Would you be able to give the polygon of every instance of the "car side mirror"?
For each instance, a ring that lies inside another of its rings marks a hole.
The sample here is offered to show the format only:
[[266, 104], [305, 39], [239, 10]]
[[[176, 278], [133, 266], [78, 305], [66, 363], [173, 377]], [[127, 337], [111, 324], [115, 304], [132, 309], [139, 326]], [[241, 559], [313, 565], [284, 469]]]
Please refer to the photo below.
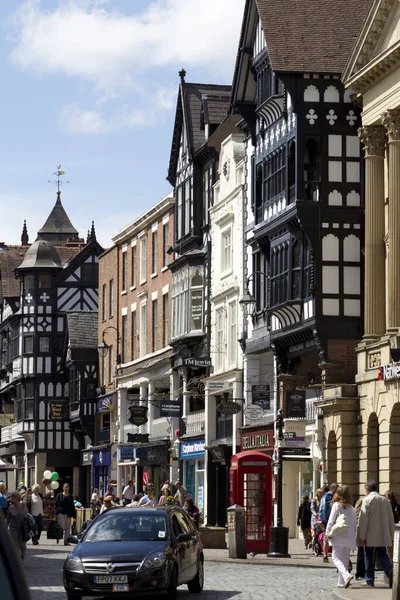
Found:
[[79, 543], [80, 539], [83, 536], [80, 534], [78, 535], [71, 535], [67, 538], [67, 542], [71, 544], [75, 544]]
[[177, 541], [179, 542], [183, 542], [190, 541], [192, 537], [191, 534], [187, 533], [180, 533], [177, 537]]

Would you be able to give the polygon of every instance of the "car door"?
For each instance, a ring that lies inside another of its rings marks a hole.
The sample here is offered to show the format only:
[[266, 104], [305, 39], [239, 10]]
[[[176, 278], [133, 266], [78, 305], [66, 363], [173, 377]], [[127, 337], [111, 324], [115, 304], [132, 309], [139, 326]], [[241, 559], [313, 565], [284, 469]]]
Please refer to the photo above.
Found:
[[178, 539], [180, 534], [185, 533], [182, 528], [180, 523], [177, 517], [177, 513], [173, 512], [171, 516], [171, 520], [173, 535], [175, 539], [177, 551], [177, 559], [179, 567], [179, 585], [187, 580], [187, 573], [188, 557], [187, 559], [188, 551], [188, 541], [182, 541]]
[[186, 542], [185, 561], [186, 561], [185, 574], [186, 578], [185, 581], [189, 581], [195, 577], [197, 572], [197, 531], [187, 515], [182, 511], [177, 511], [176, 515], [179, 525], [184, 533], [190, 535], [190, 540]]

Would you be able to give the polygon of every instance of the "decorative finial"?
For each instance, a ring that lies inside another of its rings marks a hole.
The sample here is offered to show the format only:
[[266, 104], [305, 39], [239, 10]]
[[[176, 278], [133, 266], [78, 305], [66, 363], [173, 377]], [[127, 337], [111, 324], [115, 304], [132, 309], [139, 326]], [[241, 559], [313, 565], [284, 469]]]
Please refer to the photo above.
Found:
[[26, 220], [24, 220], [24, 221], [21, 238], [21, 245], [23, 246], [27, 246], [29, 243], [29, 238], [27, 229]]
[[62, 185], [66, 183], [71, 183], [68, 181], [61, 181], [59, 178], [65, 174], [65, 171], [61, 170], [62, 165], [57, 165], [57, 171], [53, 173], [53, 174], [57, 176], [57, 180], [56, 181], [52, 181], [48, 180], [48, 183], [52, 183], [56, 185], [57, 185], [58, 194], [57, 195], [58, 200], [60, 196], [60, 185]]
[[92, 224], [90, 234], [90, 241], [96, 241], [96, 234], [95, 230], [94, 221], [92, 221]]
[[184, 68], [182, 68], [179, 72], [179, 77], [180, 77], [182, 81], [184, 81], [186, 74], [187, 74]]
[[87, 233], [86, 243], [88, 244], [90, 241], [90, 231], [88, 228]]

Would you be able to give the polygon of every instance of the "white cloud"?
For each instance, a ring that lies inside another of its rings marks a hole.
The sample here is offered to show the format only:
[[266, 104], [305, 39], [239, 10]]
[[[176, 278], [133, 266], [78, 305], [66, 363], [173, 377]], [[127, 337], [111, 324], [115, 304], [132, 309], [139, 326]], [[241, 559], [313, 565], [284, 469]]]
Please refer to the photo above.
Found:
[[[225, 82], [230, 82], [234, 65], [244, 1], [218, 0], [156, 0], [140, 13], [128, 15], [118, 11], [113, 3], [96, 0], [62, 0], [53, 9], [45, 10], [41, 0], [26, 0], [14, 13], [14, 46], [10, 56], [13, 64], [25, 70], [41, 75], [61, 74], [91, 84], [95, 99], [96, 108], [87, 110], [76, 106], [63, 109], [70, 115], [68, 121], [74, 130], [80, 122], [88, 133], [94, 133], [116, 128], [115, 123], [107, 124], [101, 105], [107, 103], [109, 99], [134, 93], [146, 107], [145, 96], [153, 73], [161, 67], [185, 66], [190, 81], [190, 67], [202, 67]], [[176, 86], [173, 95], [155, 82], [153, 86], [154, 108], [169, 110], [175, 103]], [[113, 121], [136, 124], [140, 116], [134, 111], [119, 110]], [[174, 73], [174, 84], [178, 75]]]

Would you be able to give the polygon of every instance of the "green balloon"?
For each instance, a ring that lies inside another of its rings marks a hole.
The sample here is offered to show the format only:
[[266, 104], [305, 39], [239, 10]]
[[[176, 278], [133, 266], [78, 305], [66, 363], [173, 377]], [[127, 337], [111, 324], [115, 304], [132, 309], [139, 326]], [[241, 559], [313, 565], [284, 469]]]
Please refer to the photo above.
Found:
[[53, 472], [51, 475], [51, 481], [57, 481], [59, 478], [59, 474], [57, 472]]

